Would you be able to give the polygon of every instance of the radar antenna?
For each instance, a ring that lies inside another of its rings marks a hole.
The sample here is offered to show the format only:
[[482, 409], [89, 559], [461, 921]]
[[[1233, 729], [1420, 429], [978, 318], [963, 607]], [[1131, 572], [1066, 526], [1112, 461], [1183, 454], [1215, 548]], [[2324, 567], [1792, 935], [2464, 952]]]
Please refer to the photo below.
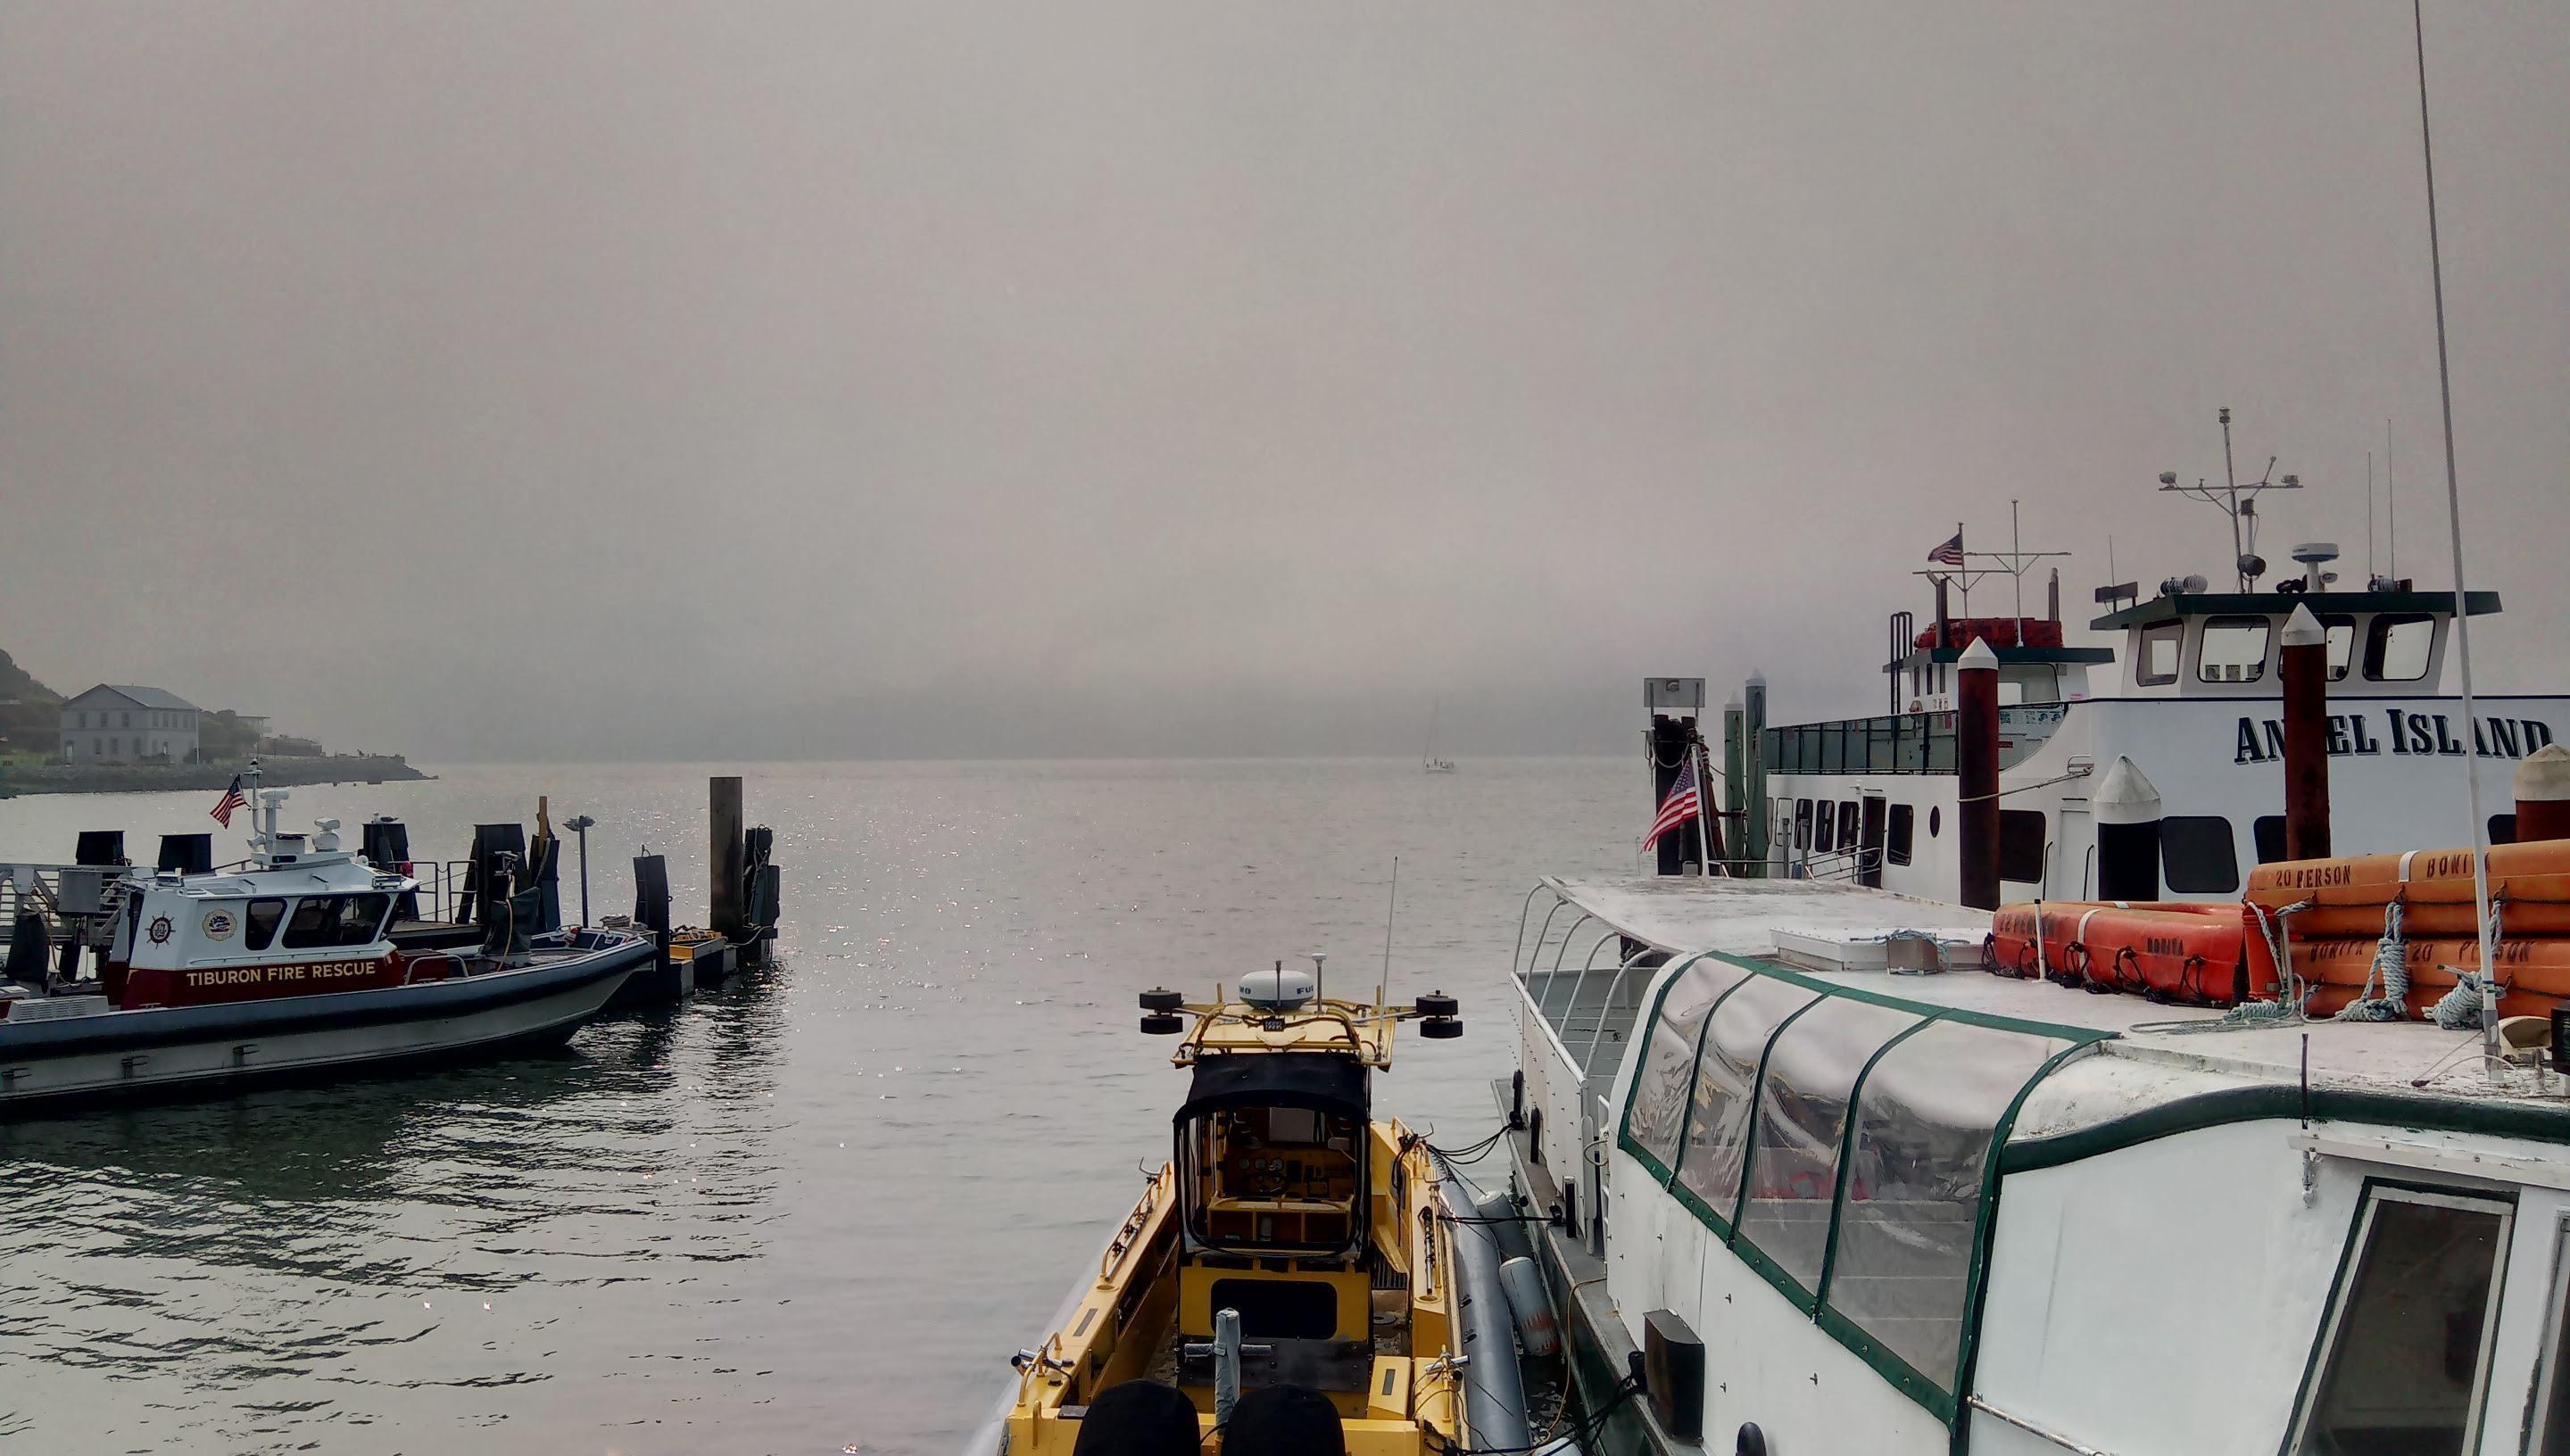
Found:
[[2280, 479], [2273, 478], [2277, 457], [2271, 456], [2265, 472], [2257, 482], [2240, 483], [2234, 463], [2229, 407], [2218, 410], [2225, 451], [2226, 486], [2216, 492], [2203, 477], [2192, 488], [2181, 485], [2175, 471], [2163, 471], [2159, 477], [2159, 492], [2178, 494], [2206, 502], [2221, 510], [2230, 522], [2237, 587], [2244, 593], [2254, 590], [2256, 579], [2267, 571], [2267, 562], [2255, 553], [2258, 517], [2256, 498], [2267, 490], [2301, 490], [2299, 475], [2288, 473]]

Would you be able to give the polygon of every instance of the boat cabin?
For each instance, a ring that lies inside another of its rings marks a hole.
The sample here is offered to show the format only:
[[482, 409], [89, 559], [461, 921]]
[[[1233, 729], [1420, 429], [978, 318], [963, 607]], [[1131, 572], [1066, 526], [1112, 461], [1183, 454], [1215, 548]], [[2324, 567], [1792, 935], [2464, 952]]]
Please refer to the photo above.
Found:
[[131, 883], [101, 979], [101, 989], [118, 1008], [127, 1010], [371, 988], [442, 971], [407, 963], [395, 954], [386, 926], [400, 898], [418, 887], [406, 876], [378, 871], [339, 845], [336, 820], [318, 821], [311, 836], [278, 831], [273, 824], [283, 791], [262, 793], [265, 827], [252, 832], [250, 862], [236, 871], [199, 876], [166, 871]]
[[[2399, 582], [2394, 589], [2341, 592], [2322, 589], [2221, 593], [2177, 590], [2124, 606], [2090, 621], [2093, 630], [2123, 634], [2124, 692], [2139, 697], [2271, 696], [2277, 689], [2279, 652], [2286, 621], [2298, 606], [2308, 606], [2328, 633], [2329, 678], [2333, 695], [2394, 695], [2430, 691], [2440, 679], [2455, 602], [2451, 592], [2418, 592]], [[2501, 610], [2497, 592], [2470, 592], [2469, 611], [2478, 616]]]
[[1176, 1149], [1190, 1245], [1223, 1256], [1315, 1261], [1347, 1256], [1362, 1243], [1367, 1176], [1362, 1143], [1369, 1120], [1368, 1069], [1349, 1051], [1318, 1051], [1276, 1055], [1216, 1055], [1196, 1061], [1189, 1097], [1175, 1117]]

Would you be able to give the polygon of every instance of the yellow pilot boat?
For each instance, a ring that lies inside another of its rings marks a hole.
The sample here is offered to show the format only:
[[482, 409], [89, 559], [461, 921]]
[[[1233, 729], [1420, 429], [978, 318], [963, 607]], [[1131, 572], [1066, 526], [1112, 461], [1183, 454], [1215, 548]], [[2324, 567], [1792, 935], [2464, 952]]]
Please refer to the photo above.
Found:
[[1016, 1357], [1017, 1390], [978, 1449], [1016, 1456], [1071, 1456], [1089, 1403], [1103, 1390], [1134, 1379], [1175, 1386], [1197, 1409], [1200, 1432], [1213, 1435], [1239, 1392], [1288, 1383], [1322, 1392], [1339, 1413], [1349, 1456], [1397, 1456], [1527, 1447], [1523, 1389], [1506, 1297], [1499, 1284], [1499, 1241], [1435, 1153], [1398, 1121], [1370, 1115], [1370, 1074], [1389, 1067], [1396, 1024], [1416, 1019], [1424, 1036], [1443, 1040], [1462, 1033], [1454, 998], [1433, 994], [1405, 1007], [1321, 997], [1316, 974], [1281, 966], [1245, 976], [1235, 997], [1188, 1004], [1173, 990], [1143, 992], [1141, 1030], [1181, 1037], [1171, 1061], [1192, 1073], [1188, 1096], [1174, 1118], [1175, 1157], [1156, 1174], [1066, 1304], [1059, 1327]]

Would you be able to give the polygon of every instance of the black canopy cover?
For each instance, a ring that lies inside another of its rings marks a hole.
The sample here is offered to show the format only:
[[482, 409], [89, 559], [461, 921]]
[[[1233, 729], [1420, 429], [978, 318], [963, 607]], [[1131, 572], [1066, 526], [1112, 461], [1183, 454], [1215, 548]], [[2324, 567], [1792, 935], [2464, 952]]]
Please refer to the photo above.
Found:
[[1205, 1113], [1229, 1107], [1266, 1106], [1302, 1108], [1344, 1116], [1360, 1122], [1369, 1120], [1370, 1094], [1367, 1068], [1352, 1054], [1337, 1052], [1278, 1052], [1207, 1056], [1195, 1064], [1189, 1096], [1172, 1121], [1181, 1126]]

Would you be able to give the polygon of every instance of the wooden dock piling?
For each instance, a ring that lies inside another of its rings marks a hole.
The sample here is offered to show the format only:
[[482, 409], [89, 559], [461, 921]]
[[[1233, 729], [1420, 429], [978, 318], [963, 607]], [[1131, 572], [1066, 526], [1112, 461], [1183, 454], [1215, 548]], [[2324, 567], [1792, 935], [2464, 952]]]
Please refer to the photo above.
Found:
[[744, 838], [743, 780], [737, 776], [713, 776], [709, 781], [709, 818], [710, 838], [707, 865], [710, 888], [708, 926], [736, 943], [745, 937], [748, 926], [745, 887], [743, 882]]

